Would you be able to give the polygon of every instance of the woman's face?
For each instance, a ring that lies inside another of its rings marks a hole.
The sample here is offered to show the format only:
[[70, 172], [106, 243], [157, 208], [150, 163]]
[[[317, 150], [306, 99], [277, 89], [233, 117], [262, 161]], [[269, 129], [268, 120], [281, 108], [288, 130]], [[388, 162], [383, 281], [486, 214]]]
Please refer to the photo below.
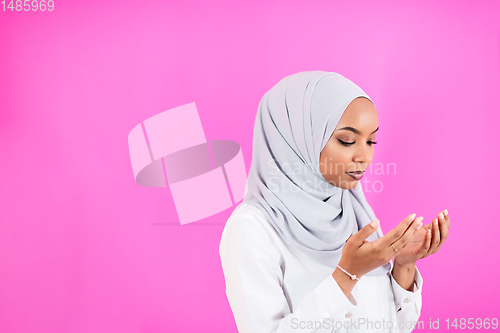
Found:
[[356, 185], [371, 162], [374, 154], [375, 135], [378, 129], [378, 117], [376, 109], [372, 102], [366, 98], [362, 97], [358, 97], [352, 101], [346, 109], [332, 135], [320, 154], [320, 170], [324, 178], [332, 185], [345, 189], [353, 189]]

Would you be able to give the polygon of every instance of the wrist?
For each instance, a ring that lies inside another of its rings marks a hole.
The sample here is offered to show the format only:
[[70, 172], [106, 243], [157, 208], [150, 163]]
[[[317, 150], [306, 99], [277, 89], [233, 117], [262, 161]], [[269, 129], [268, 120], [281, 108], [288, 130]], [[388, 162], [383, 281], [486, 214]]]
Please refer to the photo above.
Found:
[[353, 289], [357, 282], [357, 280], [353, 280], [350, 276], [345, 273], [337, 267], [336, 267], [332, 275], [341, 289], [348, 298], [351, 293], [352, 289]]
[[414, 262], [405, 263], [401, 263], [397, 260], [397, 256], [395, 259], [394, 257], [394, 263], [393, 268], [394, 270], [397, 266], [397, 269], [401, 269], [409, 271], [414, 270], [416, 266], [416, 263]]
[[413, 291], [414, 279], [415, 281], [416, 268], [415, 263], [407, 264], [402, 266], [395, 263], [391, 273], [395, 281], [403, 288], [409, 291]]
[[[341, 268], [337, 267], [336, 270], [340, 270], [346, 277], [350, 279], [350, 275], [354, 275], [358, 278], [360, 278], [365, 274], [361, 272], [355, 267], [351, 267], [354, 265], [349, 265], [354, 261], [352, 260], [347, 260], [343, 258], [342, 257], [338, 264]], [[344, 272], [344, 270], [348, 272], [348, 274]]]

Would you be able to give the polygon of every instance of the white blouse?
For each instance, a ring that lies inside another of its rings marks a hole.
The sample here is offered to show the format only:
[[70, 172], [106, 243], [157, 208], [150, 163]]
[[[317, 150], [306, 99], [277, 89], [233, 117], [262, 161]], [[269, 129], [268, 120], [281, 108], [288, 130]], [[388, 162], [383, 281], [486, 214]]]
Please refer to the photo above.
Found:
[[222, 233], [219, 251], [226, 283], [226, 292], [238, 329], [240, 333], [335, 332], [411, 332], [414, 327], [421, 327], [417, 324], [422, 304], [421, 294], [423, 280], [417, 268], [416, 270], [413, 293], [400, 287], [390, 273], [379, 276], [362, 276], [353, 289], [348, 299], [332, 276], [333, 269], [313, 260], [308, 256], [287, 246], [274, 228], [259, 209], [251, 204], [241, 203], [233, 212], [227, 222]]

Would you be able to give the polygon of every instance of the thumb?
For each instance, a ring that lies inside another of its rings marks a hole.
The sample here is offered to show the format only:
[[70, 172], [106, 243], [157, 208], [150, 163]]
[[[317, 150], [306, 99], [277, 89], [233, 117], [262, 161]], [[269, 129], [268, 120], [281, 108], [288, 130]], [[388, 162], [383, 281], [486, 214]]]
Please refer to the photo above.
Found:
[[375, 220], [368, 224], [362, 228], [356, 233], [351, 237], [356, 244], [360, 246], [365, 243], [365, 239], [375, 232], [379, 225], [379, 221], [380, 220], [376, 219]]

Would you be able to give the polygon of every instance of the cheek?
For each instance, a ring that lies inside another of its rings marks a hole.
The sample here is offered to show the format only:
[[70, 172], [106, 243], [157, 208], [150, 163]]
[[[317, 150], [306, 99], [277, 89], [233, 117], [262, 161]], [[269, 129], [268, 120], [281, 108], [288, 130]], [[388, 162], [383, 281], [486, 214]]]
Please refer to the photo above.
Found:
[[338, 175], [342, 174], [349, 160], [349, 157], [344, 150], [336, 148], [326, 147], [329, 149], [324, 149], [320, 157], [320, 169], [323, 174], [332, 175]]

